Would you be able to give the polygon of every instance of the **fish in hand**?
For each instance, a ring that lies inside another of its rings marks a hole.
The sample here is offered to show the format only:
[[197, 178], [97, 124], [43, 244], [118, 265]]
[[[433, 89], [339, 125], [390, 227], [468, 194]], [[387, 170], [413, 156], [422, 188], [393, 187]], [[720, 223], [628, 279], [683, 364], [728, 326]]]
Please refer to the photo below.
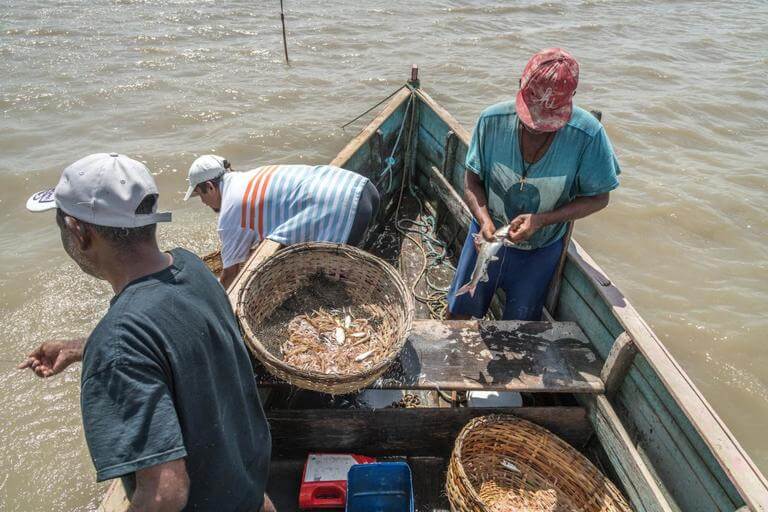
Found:
[[510, 246], [514, 244], [508, 240], [508, 235], [509, 225], [497, 229], [494, 233], [493, 240], [486, 240], [481, 233], [474, 234], [475, 240], [480, 246], [477, 259], [470, 281], [456, 291], [456, 297], [468, 292], [473, 298], [476, 287], [479, 283], [488, 281], [488, 275], [487, 271], [490, 263], [499, 259], [496, 255], [502, 246]]

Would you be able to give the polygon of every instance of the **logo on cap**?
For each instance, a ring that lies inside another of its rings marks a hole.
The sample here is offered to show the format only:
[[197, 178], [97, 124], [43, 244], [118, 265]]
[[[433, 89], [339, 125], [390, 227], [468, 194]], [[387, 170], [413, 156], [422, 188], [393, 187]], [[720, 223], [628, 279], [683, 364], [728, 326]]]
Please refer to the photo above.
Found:
[[570, 118], [572, 111], [572, 98], [578, 84], [579, 66], [576, 60], [566, 51], [558, 48], [551, 48], [539, 52], [530, 59], [525, 68], [521, 80], [521, 87], [516, 98], [516, 111], [521, 121], [527, 126], [535, 130], [548, 132], [557, 130], [566, 124]]
[[35, 193], [32, 197], [33, 200], [39, 203], [51, 203], [55, 201], [54, 196], [54, 189], [49, 189]]

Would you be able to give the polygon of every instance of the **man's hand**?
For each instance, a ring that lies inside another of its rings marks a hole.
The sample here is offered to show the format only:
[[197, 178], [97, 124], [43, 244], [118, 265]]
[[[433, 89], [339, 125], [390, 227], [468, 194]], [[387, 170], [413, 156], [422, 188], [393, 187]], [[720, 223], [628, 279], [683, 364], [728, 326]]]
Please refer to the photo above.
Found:
[[519, 243], [528, 240], [535, 232], [539, 230], [542, 225], [539, 218], [536, 214], [522, 214], [514, 218], [510, 224], [508, 235], [509, 240], [514, 243]]
[[494, 236], [496, 229], [492, 222], [485, 222], [480, 228], [479, 232], [475, 236], [474, 243], [476, 251], [479, 252], [480, 250], [482, 241], [484, 240], [487, 242], [494, 241]]
[[36, 375], [42, 378], [49, 377], [58, 374], [71, 364], [82, 360], [83, 353], [84, 339], [77, 339], [73, 340], [58, 340], [46, 342], [28, 355], [26, 360], [16, 367], [19, 369], [31, 368]]

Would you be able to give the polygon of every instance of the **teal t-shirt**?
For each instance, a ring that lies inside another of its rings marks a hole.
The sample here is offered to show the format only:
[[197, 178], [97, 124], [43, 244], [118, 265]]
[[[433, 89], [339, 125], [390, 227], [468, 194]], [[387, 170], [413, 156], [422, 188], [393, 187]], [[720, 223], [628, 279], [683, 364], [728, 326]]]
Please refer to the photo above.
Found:
[[[619, 165], [610, 142], [600, 122], [588, 112], [576, 106], [567, 124], [556, 133], [550, 146], [542, 158], [528, 167], [526, 180], [521, 190], [522, 163], [517, 132], [518, 121], [513, 100], [491, 106], [482, 113], [474, 130], [466, 159], [466, 167], [480, 177], [484, 185], [490, 213], [497, 227], [507, 224], [519, 214], [552, 211], [580, 196], [591, 196], [608, 192], [618, 187]], [[523, 249], [533, 249], [546, 246], [558, 240], [566, 232], [566, 223], [544, 226], [527, 241], [518, 246]]]
[[134, 485], [134, 473], [138, 470], [184, 457], [190, 481], [190, 492], [186, 510], [205, 511], [252, 511], [260, 509], [267, 480], [271, 446], [269, 430], [259, 399], [251, 363], [226, 294], [216, 279], [196, 256], [182, 249], [172, 250], [173, 263], [169, 268], [133, 281], [111, 301], [109, 310], [94, 330], [85, 346], [81, 383], [81, 404], [85, 436], [99, 481], [121, 476], [130, 492]]

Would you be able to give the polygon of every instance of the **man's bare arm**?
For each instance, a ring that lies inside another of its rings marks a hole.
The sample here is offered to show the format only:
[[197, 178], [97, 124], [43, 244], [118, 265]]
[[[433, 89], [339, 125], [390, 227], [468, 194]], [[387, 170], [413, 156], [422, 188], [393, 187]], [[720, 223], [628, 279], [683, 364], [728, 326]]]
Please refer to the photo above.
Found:
[[128, 512], [178, 512], [186, 506], [189, 493], [189, 480], [184, 459], [178, 459], [141, 470], [136, 472], [136, 488], [130, 501]]
[[238, 263], [224, 269], [223, 269], [219, 279], [226, 291], [232, 283], [237, 275], [239, 274], [242, 264]]
[[493, 238], [495, 227], [488, 209], [487, 200], [482, 181], [478, 175], [470, 171], [465, 172], [465, 197], [468, 207], [480, 226], [480, 230], [484, 237], [489, 240]]

